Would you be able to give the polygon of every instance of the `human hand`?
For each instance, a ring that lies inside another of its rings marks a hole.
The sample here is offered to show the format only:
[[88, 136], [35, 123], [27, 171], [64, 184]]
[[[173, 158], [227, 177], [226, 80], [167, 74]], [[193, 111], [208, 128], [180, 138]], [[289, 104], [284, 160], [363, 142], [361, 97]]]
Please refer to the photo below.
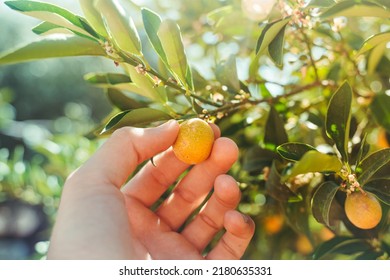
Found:
[[[177, 184], [174, 190], [155, 212], [149, 209], [189, 166], [176, 158], [170, 146], [175, 142], [179, 128], [177, 121], [171, 121], [159, 127], [146, 129], [126, 127], [117, 130], [89, 160], [69, 177], [65, 184], [48, 254], [48, 259], [237, 259], [241, 258], [254, 232], [254, 223], [250, 218], [234, 210], [240, 200], [240, 192], [234, 179], [225, 174], [238, 157], [238, 149], [234, 142], [227, 138], [219, 137], [220, 133], [216, 126], [212, 125], [216, 138], [211, 155], [206, 161], [194, 166]], [[214, 192], [200, 212], [179, 233], [178, 230], [193, 212], [205, 199], [214, 185]], [[202, 251], [223, 227], [226, 231], [214, 248], [203, 257]], [[154, 156], [155, 166], [149, 161], [130, 181], [126, 181], [139, 164]]]

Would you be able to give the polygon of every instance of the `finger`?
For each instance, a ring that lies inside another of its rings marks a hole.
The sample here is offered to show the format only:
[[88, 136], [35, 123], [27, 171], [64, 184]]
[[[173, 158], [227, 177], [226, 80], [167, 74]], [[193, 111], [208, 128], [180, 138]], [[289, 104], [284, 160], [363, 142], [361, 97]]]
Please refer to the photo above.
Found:
[[78, 179], [77, 173], [82, 175], [80, 179], [87, 178], [93, 178], [94, 182], [113, 184], [119, 188], [127, 179], [130, 173], [133, 172], [137, 165], [149, 158], [165, 150], [172, 145], [176, 138], [179, 128], [177, 121], [170, 121], [158, 127], [145, 129], [130, 127], [124, 127], [116, 130], [104, 144], [75, 174]]
[[219, 128], [216, 124], [213, 123], [209, 123], [209, 124], [213, 130], [214, 136], [215, 139], [219, 138], [221, 136], [221, 132]]
[[235, 143], [231, 140], [227, 138], [219, 138], [214, 143], [210, 157], [206, 161], [194, 166], [191, 170], [179, 183], [170, 196], [160, 207], [156, 212], [172, 229], [177, 230], [194, 210], [201, 204], [211, 189], [217, 176], [227, 172], [238, 157], [238, 149]]
[[150, 162], [145, 165], [122, 189], [122, 192], [127, 196], [135, 198], [143, 204], [144, 206], [149, 207], [158, 200], [161, 196], [177, 179], [189, 166], [189, 165], [177, 159], [171, 148], [157, 156], [153, 159], [154, 165]]
[[[177, 159], [170, 147], [170, 149], [153, 158], [153, 163], [149, 162], [122, 188], [122, 192], [126, 195], [133, 197], [142, 202], [146, 207], [150, 207], [177, 179], [189, 166], [189, 165]], [[214, 132], [215, 139], [220, 136], [220, 129], [214, 124], [210, 124]]]
[[188, 226], [182, 231], [182, 235], [201, 252], [218, 232], [223, 228], [223, 224], [224, 216], [226, 212], [235, 208], [239, 202], [240, 196], [240, 192], [236, 181], [231, 176], [225, 175], [219, 175], [215, 181], [214, 192], [213, 194], [205, 206]]
[[216, 247], [211, 250], [206, 257], [206, 259], [215, 259], [213, 260], [222, 259], [240, 259], [244, 253], [254, 233], [254, 228], [255, 228], [253, 220], [248, 217], [248, 216], [240, 214], [239, 212], [232, 210], [225, 214], [224, 225], [226, 232], [217, 243]]
[[130, 225], [134, 232], [135, 236], [150, 255], [151, 259], [202, 259], [202, 257], [198, 251], [184, 238], [178, 232], [172, 232], [170, 228], [164, 223], [161, 220], [154, 212], [147, 208], [139, 201], [127, 195], [125, 198], [129, 214], [130, 212], [129, 219]]

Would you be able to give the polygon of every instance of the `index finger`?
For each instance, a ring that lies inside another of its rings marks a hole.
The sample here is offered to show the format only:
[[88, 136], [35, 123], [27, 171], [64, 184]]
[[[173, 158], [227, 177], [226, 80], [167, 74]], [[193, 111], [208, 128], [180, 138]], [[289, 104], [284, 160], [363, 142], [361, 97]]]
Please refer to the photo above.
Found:
[[118, 189], [125, 183], [129, 176], [135, 169], [138, 165], [147, 159], [167, 149], [172, 145], [176, 138], [178, 133], [179, 127], [177, 121], [170, 121], [158, 127], [142, 129], [144, 128], [124, 127], [116, 130], [97, 152], [80, 168], [76, 172], [75, 177], [82, 177], [100, 184], [105, 183], [115, 185]]

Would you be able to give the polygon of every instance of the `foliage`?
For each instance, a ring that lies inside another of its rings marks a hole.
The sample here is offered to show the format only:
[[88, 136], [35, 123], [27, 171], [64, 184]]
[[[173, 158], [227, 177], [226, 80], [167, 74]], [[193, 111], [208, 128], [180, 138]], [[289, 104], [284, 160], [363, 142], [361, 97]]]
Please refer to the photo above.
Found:
[[[95, 131], [96, 138], [107, 134], [124, 125], [147, 126], [172, 118], [178, 120], [199, 117], [218, 124], [223, 135], [235, 140], [241, 151], [239, 160], [230, 172], [240, 183], [243, 195], [239, 208], [254, 217], [258, 229], [245, 258], [303, 258], [313, 253], [314, 258], [347, 258], [368, 259], [389, 258], [389, 218], [390, 150], [388, 141], [379, 141], [379, 135], [390, 133], [389, 80], [389, 28], [390, 8], [386, 0], [348, 1], [276, 1], [270, 6], [262, 7], [261, 1], [182, 1], [174, 6], [179, 15], [176, 21], [167, 16], [173, 7], [166, 9], [156, 0], [156, 12], [146, 7], [139, 8], [140, 25], [123, 1], [80, 1], [85, 18], [51, 4], [32, 1], [5, 1], [6, 6], [43, 21], [32, 31], [42, 35], [41, 39], [1, 55], [0, 63], [6, 64], [52, 57], [77, 56], [100, 56], [112, 61], [119, 68], [113, 73], [92, 73], [86, 76], [86, 81], [105, 90], [114, 110]], [[384, 215], [380, 224], [372, 230], [362, 230], [355, 227], [346, 218], [343, 208], [346, 195], [357, 190], [372, 193], [380, 200]], [[267, 231], [266, 218], [273, 215], [281, 216], [284, 224], [275, 232]], [[255, 3], [263, 9], [258, 13], [248, 3]]]

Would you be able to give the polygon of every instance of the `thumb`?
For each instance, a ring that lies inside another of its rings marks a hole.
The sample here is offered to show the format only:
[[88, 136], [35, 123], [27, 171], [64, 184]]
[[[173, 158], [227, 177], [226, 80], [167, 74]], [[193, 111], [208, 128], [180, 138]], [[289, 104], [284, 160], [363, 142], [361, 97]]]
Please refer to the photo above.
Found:
[[[112, 183], [119, 188], [124, 184], [128, 177], [140, 163], [169, 148], [174, 142], [178, 134], [179, 126], [176, 121], [172, 120], [160, 126], [153, 128], [145, 128], [124, 127], [115, 131], [111, 136], [94, 155], [86, 163], [83, 167], [79, 169], [76, 173], [82, 172], [88, 178], [94, 178], [100, 182]], [[90, 172], [96, 176], [89, 176]]]

